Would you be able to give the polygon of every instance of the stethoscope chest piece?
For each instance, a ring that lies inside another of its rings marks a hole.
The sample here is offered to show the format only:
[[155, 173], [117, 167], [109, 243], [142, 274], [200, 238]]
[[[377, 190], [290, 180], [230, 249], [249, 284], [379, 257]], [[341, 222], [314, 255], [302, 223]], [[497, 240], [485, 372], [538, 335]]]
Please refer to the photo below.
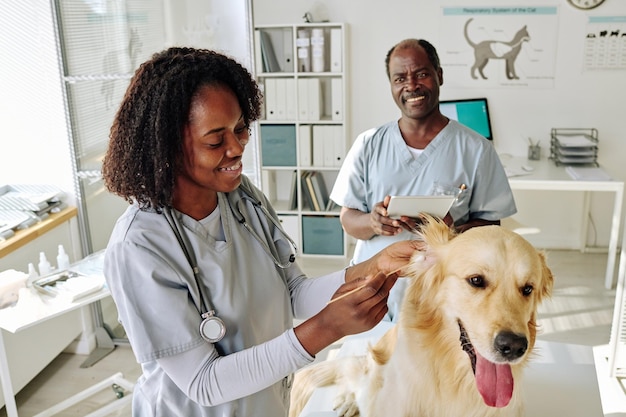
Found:
[[226, 332], [226, 327], [222, 319], [214, 315], [214, 311], [210, 311], [207, 313], [202, 314], [203, 321], [200, 324], [199, 331], [202, 338], [206, 341], [210, 343], [216, 343], [220, 341], [224, 336]]

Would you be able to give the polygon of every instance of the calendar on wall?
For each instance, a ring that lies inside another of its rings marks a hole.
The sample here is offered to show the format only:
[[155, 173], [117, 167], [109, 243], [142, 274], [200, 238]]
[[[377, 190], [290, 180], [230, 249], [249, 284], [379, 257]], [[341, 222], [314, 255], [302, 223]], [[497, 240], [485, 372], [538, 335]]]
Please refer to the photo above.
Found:
[[583, 60], [583, 69], [587, 71], [592, 70], [611, 70], [613, 69], [622, 70], [626, 69], [626, 16], [590, 16], [588, 23], [585, 38]]

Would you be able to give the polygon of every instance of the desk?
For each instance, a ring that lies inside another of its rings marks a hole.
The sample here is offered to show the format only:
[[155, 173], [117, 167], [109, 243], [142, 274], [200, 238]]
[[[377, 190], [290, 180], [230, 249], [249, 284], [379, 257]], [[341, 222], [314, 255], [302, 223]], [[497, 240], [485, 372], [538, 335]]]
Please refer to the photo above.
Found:
[[[22, 334], [27, 334], [33, 330], [33, 337], [40, 337], [30, 347], [34, 352], [16, 352], [14, 357], [20, 356], [26, 360], [36, 361], [41, 359], [36, 357], [28, 358], [22, 357], [38, 352], [41, 343], [52, 344], [56, 341], [51, 339], [45, 341], [39, 340], [47, 336], [39, 333], [36, 326], [44, 324], [56, 318], [64, 318], [71, 314], [78, 314], [80, 308], [87, 306], [110, 295], [108, 289], [104, 288], [99, 291], [73, 302], [60, 302], [56, 300], [47, 304], [42, 304], [42, 308], [19, 312], [20, 314], [10, 308], [0, 310], [0, 379], [8, 417], [18, 417], [15, 395], [28, 381], [20, 381], [15, 388], [11, 372], [11, 367], [15, 372], [16, 364], [14, 359], [10, 364], [7, 340]], [[58, 346], [58, 354], [66, 346]], [[46, 366], [47, 362], [35, 366]], [[40, 371], [35, 368], [35, 375]]]
[[581, 252], [586, 249], [588, 222], [587, 214], [589, 210], [589, 192], [611, 192], [615, 194], [611, 222], [611, 228], [608, 251], [608, 256], [605, 280], [606, 289], [612, 289], [615, 284], [614, 274], [617, 255], [622, 209], [624, 182], [615, 180], [605, 181], [589, 181], [573, 180], [565, 170], [564, 166], [556, 166], [553, 161], [546, 159], [538, 161], [532, 161], [519, 157], [507, 157], [501, 156], [502, 163], [508, 171], [523, 172], [520, 166], [525, 165], [532, 167], [533, 171], [524, 175], [508, 177], [512, 190], [555, 191], [576, 191], [585, 193], [581, 234]]
[[78, 211], [76, 207], [67, 207], [56, 213], [51, 213], [48, 218], [25, 229], [16, 231], [15, 235], [9, 238], [5, 241], [0, 241], [0, 258], [8, 254], [25, 245], [59, 225], [77, 216]]
[[[549, 342], [537, 341], [535, 349], [536, 355], [526, 369], [523, 384], [524, 395], [526, 399], [525, 414], [530, 417], [552, 417], [556, 416], [579, 417], [602, 416], [603, 412], [594, 361], [593, 347]], [[336, 413], [331, 409], [335, 394], [333, 386], [316, 389], [301, 413], [299, 417], [336, 417]], [[382, 322], [373, 329], [361, 334], [347, 337], [339, 350], [337, 356], [361, 354], [366, 350], [368, 342], [374, 342], [394, 324], [387, 322]]]

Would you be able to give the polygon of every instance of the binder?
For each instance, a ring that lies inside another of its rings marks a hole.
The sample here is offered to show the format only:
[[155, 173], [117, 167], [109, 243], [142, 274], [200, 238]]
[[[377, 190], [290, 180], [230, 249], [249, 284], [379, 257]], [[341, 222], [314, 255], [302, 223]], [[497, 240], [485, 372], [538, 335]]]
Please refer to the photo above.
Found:
[[276, 194], [275, 175], [273, 171], [263, 169], [261, 172], [262, 188], [263, 192], [273, 204], [276, 200]]
[[328, 203], [329, 196], [323, 175], [320, 171], [314, 171], [309, 178], [312, 184], [316, 199], [320, 207], [320, 211], [325, 211]]
[[302, 174], [301, 178], [302, 200], [303, 205], [307, 204], [306, 205], [310, 210], [314, 210], [314, 205], [311, 193], [308, 188], [307, 179], [309, 175], [310, 177], [311, 171], [307, 171]]
[[261, 30], [260, 33], [260, 39], [262, 58], [264, 72], [280, 72], [281, 70], [274, 48], [270, 35], [267, 31]]
[[254, 50], [255, 56], [255, 67], [256, 71], [262, 71], [264, 68], [263, 60], [262, 56], [261, 37], [261, 31], [259, 30], [255, 30], [254, 33], [254, 40], [255, 46]]
[[335, 161], [337, 157], [336, 153], [335, 144], [338, 139], [339, 134], [336, 134], [337, 126], [321, 126], [324, 128], [322, 130], [323, 134], [322, 138], [323, 154], [323, 166], [328, 167], [335, 167]]
[[346, 141], [344, 136], [344, 132], [342, 126], [331, 126], [333, 133], [332, 135], [333, 139], [333, 157], [332, 166], [337, 167], [341, 167], [345, 158], [346, 154]]
[[331, 28], [330, 33], [330, 72], [342, 72], [342, 30], [339, 28]]
[[309, 120], [308, 89], [308, 79], [300, 78], [297, 80], [298, 110], [299, 120]]
[[296, 82], [294, 78], [288, 78], [284, 79], [285, 83], [285, 120], [292, 121], [297, 119], [296, 91]]
[[306, 187], [311, 199], [312, 205], [312, 209], [315, 211], [322, 211], [322, 206], [315, 191], [312, 178], [316, 174], [315, 170], [310, 172], [308, 172], [305, 178]]
[[308, 29], [298, 29], [296, 42], [297, 50], [297, 61], [298, 65], [297, 72], [310, 72], [311, 70], [310, 38], [310, 34]]
[[265, 113], [266, 120], [278, 120], [277, 97], [277, 88], [276, 83], [277, 79], [273, 78], [265, 78], [265, 97], [266, 115]]
[[293, 37], [292, 32], [290, 28], [285, 28], [283, 31], [283, 50], [282, 63], [283, 61], [282, 70], [285, 72], [294, 72]]
[[296, 170], [294, 170], [292, 174], [292, 178], [290, 190], [290, 195], [288, 209], [291, 210], [296, 210], [297, 208], [297, 183], [298, 175]]
[[320, 125], [314, 125], [312, 131], [312, 139], [313, 161], [312, 161], [314, 166], [325, 166], [325, 147], [324, 138], [326, 134], [325, 129], [326, 126]]
[[286, 79], [282, 78], [278, 78], [274, 80], [275, 88], [275, 92], [274, 96], [276, 113], [276, 120], [286, 120], [286, 108], [287, 94]]
[[312, 166], [312, 152], [311, 129], [311, 125], [299, 125], [299, 166]]
[[324, 72], [325, 68], [325, 53], [324, 30], [321, 28], [314, 28], [311, 32], [311, 72]]
[[331, 81], [331, 119], [334, 121], [343, 121], [343, 82], [341, 78], [333, 78]]
[[307, 92], [308, 96], [307, 97], [308, 116], [307, 120], [314, 120], [312, 121], [320, 120], [322, 111], [321, 110], [322, 106], [321, 89], [321, 82], [319, 78], [310, 78], [306, 80], [308, 85]]

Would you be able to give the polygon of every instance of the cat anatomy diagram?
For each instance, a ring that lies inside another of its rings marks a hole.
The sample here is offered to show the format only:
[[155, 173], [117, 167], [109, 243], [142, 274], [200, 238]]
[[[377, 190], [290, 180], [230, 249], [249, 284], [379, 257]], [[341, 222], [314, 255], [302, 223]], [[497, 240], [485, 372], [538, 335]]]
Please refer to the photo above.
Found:
[[467, 42], [474, 50], [474, 54], [475, 60], [471, 68], [471, 75], [473, 79], [478, 78], [475, 72], [478, 72], [483, 79], [487, 79], [483, 71], [490, 59], [503, 59], [505, 63], [505, 74], [508, 79], [519, 79], [515, 70], [515, 62], [521, 50], [523, 43], [531, 40], [525, 25], [515, 35], [511, 41], [487, 40], [481, 42], [477, 44], [472, 41], [468, 34], [468, 27], [473, 18], [469, 18], [464, 25], [464, 35]]
[[461, 87], [526, 87], [553, 88], [556, 50], [556, 31], [547, 29], [558, 25], [556, 8], [443, 8], [441, 31], [446, 33], [444, 44], [439, 47], [441, 63], [444, 70], [446, 83]]

